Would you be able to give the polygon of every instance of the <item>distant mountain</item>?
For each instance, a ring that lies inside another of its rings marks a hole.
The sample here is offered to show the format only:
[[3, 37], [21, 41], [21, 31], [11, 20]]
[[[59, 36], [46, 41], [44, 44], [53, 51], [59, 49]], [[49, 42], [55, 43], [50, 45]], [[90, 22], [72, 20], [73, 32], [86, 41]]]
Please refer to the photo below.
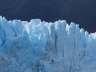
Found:
[[90, 32], [96, 32], [96, 0], [69, 0], [71, 1], [67, 3], [63, 8], [60, 14], [61, 14], [61, 19], [66, 19], [68, 23], [69, 22], [70, 24], [70, 22], [74, 22], [81, 25], [79, 26], [84, 28], [84, 29], [89, 31]]
[[5, 16], [8, 20], [12, 19], [10, 20], [16, 19], [27, 20], [29, 21], [30, 19], [39, 18], [42, 20], [50, 22], [53, 22], [57, 20], [62, 19], [67, 20], [68, 23], [73, 22], [78, 23], [76, 24], [80, 24], [80, 27], [82, 27], [86, 30], [90, 32], [95, 32], [96, 30], [96, 24], [95, 26], [96, 20], [95, 21], [96, 17], [96, 0], [0, 0], [0, 15]]
[[14, 19], [29, 20], [35, 18], [39, 18], [46, 21], [55, 21], [59, 19], [60, 19], [60, 12], [65, 4], [66, 3], [70, 0], [22, 0], [24, 1], [20, 0], [12, 0], [8, 1], [4, 0], [5, 1], [1, 1], [0, 4], [0, 15], [1, 15], [5, 16], [8, 20], [13, 19]]

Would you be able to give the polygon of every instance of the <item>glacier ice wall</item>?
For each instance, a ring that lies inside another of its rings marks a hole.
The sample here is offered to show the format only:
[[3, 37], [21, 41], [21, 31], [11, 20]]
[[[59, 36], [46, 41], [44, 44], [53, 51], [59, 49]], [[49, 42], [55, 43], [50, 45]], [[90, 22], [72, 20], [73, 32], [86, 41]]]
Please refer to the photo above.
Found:
[[32, 19], [30, 22], [24, 21], [19, 20], [7, 21], [5, 17], [0, 17], [0, 72], [96, 72], [96, 35], [95, 33], [91, 34], [90, 34], [86, 31], [83, 30], [85, 29], [81, 29], [80, 30], [79, 25], [75, 25], [75, 23], [71, 23], [70, 25], [67, 24], [65, 20], [59, 20], [53, 23], [43, 22], [40, 21], [40, 19]]

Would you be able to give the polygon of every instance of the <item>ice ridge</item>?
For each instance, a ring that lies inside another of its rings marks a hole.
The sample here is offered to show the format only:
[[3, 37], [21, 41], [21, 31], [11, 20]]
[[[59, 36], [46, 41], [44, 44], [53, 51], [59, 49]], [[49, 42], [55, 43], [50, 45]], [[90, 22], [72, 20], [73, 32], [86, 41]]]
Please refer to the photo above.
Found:
[[85, 32], [84, 29], [80, 29], [79, 26], [72, 22], [69, 26], [65, 20], [59, 20], [53, 23], [50, 22], [50, 23], [43, 21], [42, 23], [40, 19], [33, 19], [29, 21], [31, 22], [18, 20], [7, 21], [5, 17], [0, 17], [0, 72], [96, 72], [96, 33], [89, 34], [86, 30]]

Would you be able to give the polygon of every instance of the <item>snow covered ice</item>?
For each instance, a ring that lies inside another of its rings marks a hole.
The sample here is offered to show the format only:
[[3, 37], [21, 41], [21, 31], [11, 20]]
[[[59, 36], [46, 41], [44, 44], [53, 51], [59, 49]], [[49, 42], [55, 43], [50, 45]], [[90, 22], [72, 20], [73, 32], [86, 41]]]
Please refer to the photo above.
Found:
[[50, 23], [43, 21], [42, 23], [40, 19], [33, 19], [29, 21], [31, 22], [26, 21], [16, 20], [11, 21], [7, 21], [5, 17], [0, 17], [0, 72], [96, 72], [96, 33], [89, 34], [86, 30], [85, 32], [84, 29], [80, 29], [79, 26], [72, 22], [69, 26], [65, 20], [59, 20], [53, 23], [50, 22]]

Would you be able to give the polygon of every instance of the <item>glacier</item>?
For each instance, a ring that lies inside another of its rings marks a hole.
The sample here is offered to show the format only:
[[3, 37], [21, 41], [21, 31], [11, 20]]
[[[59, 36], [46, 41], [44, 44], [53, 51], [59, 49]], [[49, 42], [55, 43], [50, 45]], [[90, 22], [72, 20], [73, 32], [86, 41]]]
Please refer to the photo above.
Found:
[[42, 21], [42, 23], [40, 19], [33, 19], [29, 21], [31, 22], [26, 21], [16, 20], [17, 19], [8, 21], [7, 20], [5, 17], [0, 16], [0, 72], [96, 72], [96, 33], [92, 33], [90, 34], [82, 28], [80, 30], [79, 25], [78, 25], [72, 22], [71, 23], [69, 26], [65, 20], [59, 20], [53, 23], [52, 22], [48, 22]]

